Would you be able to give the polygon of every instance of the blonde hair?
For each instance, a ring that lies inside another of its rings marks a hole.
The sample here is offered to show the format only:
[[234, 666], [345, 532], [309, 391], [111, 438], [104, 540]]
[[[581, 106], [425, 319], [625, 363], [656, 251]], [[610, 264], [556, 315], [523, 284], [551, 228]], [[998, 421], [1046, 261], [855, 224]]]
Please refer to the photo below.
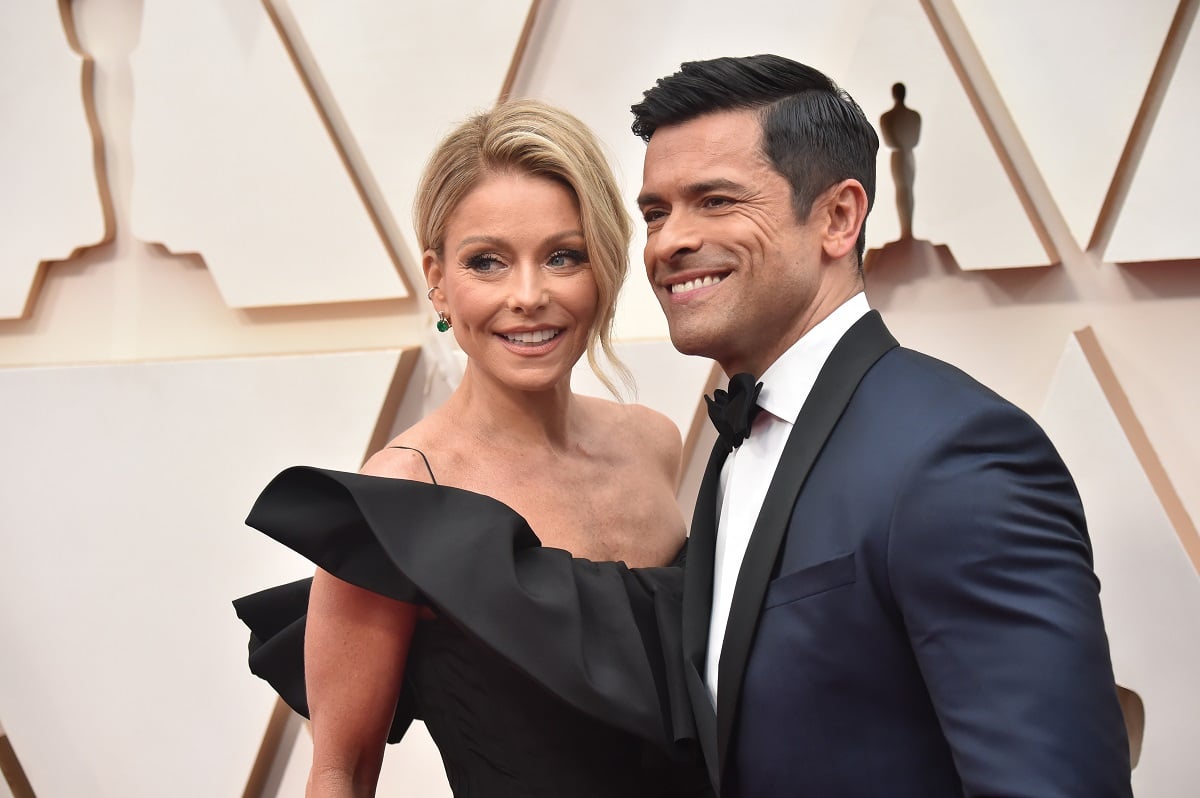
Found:
[[620, 396], [614, 384], [600, 367], [597, 355], [601, 350], [626, 387], [632, 387], [632, 375], [612, 350], [611, 335], [617, 297], [628, 271], [628, 250], [633, 231], [611, 170], [599, 144], [585, 124], [566, 111], [535, 100], [521, 99], [502, 102], [491, 110], [469, 118], [449, 134], [432, 154], [419, 182], [413, 212], [415, 230], [421, 251], [431, 250], [441, 255], [449, 219], [462, 200], [487, 176], [512, 171], [555, 179], [570, 189], [579, 204], [582, 229], [597, 290], [597, 313], [588, 334], [587, 357], [592, 370], [614, 396]]

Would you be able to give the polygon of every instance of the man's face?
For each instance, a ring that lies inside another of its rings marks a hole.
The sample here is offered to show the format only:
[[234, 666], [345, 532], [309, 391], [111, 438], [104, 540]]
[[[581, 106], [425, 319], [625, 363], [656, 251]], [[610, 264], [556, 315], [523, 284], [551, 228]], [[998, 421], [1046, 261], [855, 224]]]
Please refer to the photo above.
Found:
[[774, 169], [762, 152], [760, 120], [755, 110], [718, 111], [683, 123], [659, 128], [648, 142], [639, 204], [648, 229], [644, 255], [648, 277], [666, 316], [673, 343], [680, 352], [715, 358], [729, 375], [744, 370], [759, 375], [812, 325], [815, 306], [823, 292], [821, 220], [824, 197], [818, 197], [805, 223], [796, 220], [788, 181]]

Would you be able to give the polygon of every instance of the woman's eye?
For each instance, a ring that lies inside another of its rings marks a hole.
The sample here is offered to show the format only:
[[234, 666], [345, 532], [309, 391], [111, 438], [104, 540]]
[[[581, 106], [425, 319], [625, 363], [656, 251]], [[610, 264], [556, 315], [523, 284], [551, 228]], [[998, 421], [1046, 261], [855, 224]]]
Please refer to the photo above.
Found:
[[563, 249], [555, 252], [548, 258], [547, 265], [557, 268], [567, 268], [580, 266], [587, 263], [588, 259], [586, 253], [578, 250], [570, 249]]
[[468, 258], [465, 262], [466, 267], [474, 271], [485, 273], [494, 271], [502, 267], [503, 264], [498, 257], [490, 253], [481, 253]]

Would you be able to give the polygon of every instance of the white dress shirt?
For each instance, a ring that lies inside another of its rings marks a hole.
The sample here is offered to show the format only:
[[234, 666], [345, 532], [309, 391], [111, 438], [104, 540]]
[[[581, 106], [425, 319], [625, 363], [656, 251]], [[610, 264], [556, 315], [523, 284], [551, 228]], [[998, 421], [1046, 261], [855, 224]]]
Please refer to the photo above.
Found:
[[717, 699], [719, 661], [736, 581], [755, 524], [771, 481], [799, 413], [811, 390], [822, 367], [838, 341], [870, 308], [862, 292], [849, 299], [804, 335], [778, 358], [759, 378], [763, 385], [757, 401], [762, 410], [753, 423], [750, 436], [728, 456], [721, 473], [717, 499], [718, 523], [714, 565], [712, 605], [705, 672], [705, 680], [715, 708]]

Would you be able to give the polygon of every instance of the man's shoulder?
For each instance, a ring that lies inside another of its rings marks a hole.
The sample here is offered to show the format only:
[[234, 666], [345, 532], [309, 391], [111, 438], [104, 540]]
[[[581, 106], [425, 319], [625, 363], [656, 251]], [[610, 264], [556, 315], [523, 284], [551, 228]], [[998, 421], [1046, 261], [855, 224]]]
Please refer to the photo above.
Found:
[[1039, 423], [1030, 414], [956, 366], [917, 351], [896, 347], [883, 356], [864, 378], [843, 416], [844, 445], [869, 449], [877, 460], [912, 464], [933, 452], [960, 451], [1019, 452], [1057, 459], [1053, 444]]
[[959, 367], [930, 355], [902, 346], [897, 346], [885, 353], [868, 375], [887, 381], [910, 385], [917, 389], [939, 390], [1002, 401], [1006, 401], [992, 389]]
[[891, 416], [898, 417], [906, 414], [956, 416], [978, 411], [1023, 417], [1032, 421], [1026, 412], [985, 384], [955, 365], [918, 351], [899, 346], [888, 351], [865, 376], [855, 397], [863, 401], [886, 403]]

